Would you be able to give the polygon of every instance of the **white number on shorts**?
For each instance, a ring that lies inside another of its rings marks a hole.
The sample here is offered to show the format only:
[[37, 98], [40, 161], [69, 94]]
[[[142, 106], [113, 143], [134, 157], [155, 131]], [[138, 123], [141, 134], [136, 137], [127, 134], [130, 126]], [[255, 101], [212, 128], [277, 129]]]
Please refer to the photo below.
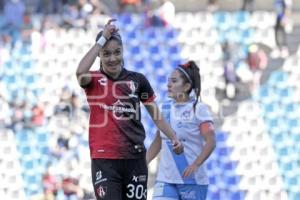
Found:
[[136, 186], [132, 184], [128, 184], [127, 186], [128, 190], [127, 194], [126, 194], [128, 198], [132, 198], [135, 197], [137, 199], [142, 199], [144, 196], [145, 200], [146, 198], [147, 189], [144, 189], [144, 186], [139, 184], [135, 187]]

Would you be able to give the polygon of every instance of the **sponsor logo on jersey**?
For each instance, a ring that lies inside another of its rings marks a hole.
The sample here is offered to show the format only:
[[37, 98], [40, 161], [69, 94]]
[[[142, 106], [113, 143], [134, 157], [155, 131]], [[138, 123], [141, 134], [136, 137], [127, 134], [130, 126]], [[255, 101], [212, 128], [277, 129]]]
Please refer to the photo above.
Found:
[[196, 200], [196, 192], [194, 191], [189, 191], [187, 192], [180, 192], [180, 194], [181, 198], [186, 199], [195, 199]]
[[94, 184], [96, 185], [97, 184], [102, 182], [107, 181], [107, 178], [102, 178], [102, 171], [100, 170], [101, 171], [97, 171], [96, 174], [96, 180]]
[[136, 110], [129, 104], [125, 104], [119, 100], [118, 100], [110, 106], [105, 104], [99, 104], [100, 108], [106, 110], [112, 111], [115, 117], [118, 119], [124, 117], [129, 115], [127, 114], [135, 114], [136, 112]]
[[132, 179], [133, 182], [146, 182], [147, 180], [147, 176], [146, 175], [142, 175], [136, 176], [134, 175]]

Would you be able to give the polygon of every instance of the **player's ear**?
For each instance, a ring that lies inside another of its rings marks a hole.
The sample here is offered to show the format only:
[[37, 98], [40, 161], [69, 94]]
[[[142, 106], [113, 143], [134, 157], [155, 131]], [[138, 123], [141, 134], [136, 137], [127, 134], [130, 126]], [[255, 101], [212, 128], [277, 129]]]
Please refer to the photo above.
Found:
[[188, 92], [191, 88], [192, 87], [190, 83], [185, 83], [183, 87], [185, 88], [183, 88], [185, 92]]

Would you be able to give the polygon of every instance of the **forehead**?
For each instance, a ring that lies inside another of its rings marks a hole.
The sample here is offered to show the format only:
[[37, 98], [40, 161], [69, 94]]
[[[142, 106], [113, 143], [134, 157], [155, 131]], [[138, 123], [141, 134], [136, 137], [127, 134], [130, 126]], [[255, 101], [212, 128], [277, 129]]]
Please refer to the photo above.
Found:
[[107, 41], [107, 42], [102, 49], [104, 51], [114, 51], [115, 49], [122, 48], [122, 45], [116, 40], [111, 40]]
[[180, 72], [176, 69], [172, 71], [170, 77], [171, 78], [180, 78]]

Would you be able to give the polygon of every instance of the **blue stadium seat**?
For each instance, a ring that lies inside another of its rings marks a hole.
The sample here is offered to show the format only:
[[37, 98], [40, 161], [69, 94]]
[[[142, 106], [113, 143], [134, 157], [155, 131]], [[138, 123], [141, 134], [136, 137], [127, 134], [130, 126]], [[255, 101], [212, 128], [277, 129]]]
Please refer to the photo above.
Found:
[[236, 162], [238, 161], [229, 161], [225, 162], [221, 162], [220, 164], [220, 168], [225, 171], [229, 172], [230, 171], [234, 171], [236, 168], [238, 163]]
[[217, 147], [215, 150], [215, 151], [218, 156], [218, 157], [222, 158], [220, 157], [229, 157], [229, 156], [231, 153], [232, 149], [229, 147]]
[[292, 96], [293, 92], [293, 89], [291, 88], [285, 88], [279, 89], [278, 87], [277, 92], [278, 90], [278, 95], [281, 97], [288, 97]]
[[16, 134], [17, 143], [23, 144], [25, 143], [26, 145], [28, 141], [28, 144], [34, 135], [32, 131], [28, 129], [26, 129], [24, 130], [18, 131]]
[[265, 119], [265, 121], [267, 125], [270, 129], [274, 128], [278, 128], [280, 124], [280, 119], [276, 118], [269, 118]]
[[300, 198], [300, 191], [296, 192], [289, 192], [289, 199], [292, 200], [299, 200]]
[[300, 125], [300, 119], [289, 119], [291, 120], [287, 120], [288, 126], [290, 128], [294, 128], [298, 127], [299, 129]]
[[23, 70], [27, 70], [31, 68], [32, 68], [32, 62], [28, 60], [24, 61], [22, 61], [21, 64], [21, 66]]
[[171, 40], [176, 39], [177, 35], [177, 32], [174, 30], [176, 29], [170, 28], [165, 31], [164, 32], [165, 40], [167, 41]]
[[25, 172], [25, 174], [26, 174], [30, 173], [27, 171], [34, 170], [36, 171], [34, 172], [38, 172], [38, 160], [34, 159], [28, 159], [26, 160], [27, 159], [23, 160], [21, 164]]
[[[283, 162], [279, 162], [279, 166], [282, 172], [291, 172], [295, 167], [295, 165], [290, 161], [287, 161]], [[280, 159], [283, 159], [281, 158], [287, 156], [291, 155], [288, 153], [291, 152], [287, 149], [284, 149], [284, 151], [280, 152], [277, 151]]]
[[27, 75], [25, 76], [26, 82], [26, 84], [31, 85], [35, 83], [36, 81], [35, 82], [36, 76], [34, 75]]
[[217, 185], [218, 182], [220, 182], [219, 178], [217, 177], [219, 176], [209, 176], [209, 184], [212, 185]]
[[271, 96], [274, 92], [272, 91], [274, 90], [266, 86], [262, 86], [259, 91], [259, 96], [262, 98], [267, 98]]
[[33, 146], [31, 146], [27, 144], [23, 144], [19, 146], [19, 150], [22, 156], [23, 155], [31, 155], [34, 151], [32, 147]]
[[161, 52], [160, 47], [157, 45], [151, 45], [149, 48], [149, 50], [150, 54], [155, 55], [162, 53]]
[[165, 85], [166, 85], [167, 80], [167, 76], [165, 75], [157, 75], [157, 79], [158, 83]]
[[297, 110], [299, 106], [297, 104], [293, 103], [288, 103], [284, 105], [284, 111], [287, 113], [293, 112]]
[[135, 69], [139, 69], [144, 68], [145, 64], [143, 59], [139, 59], [141, 60], [135, 60], [133, 64], [133, 65]]
[[12, 69], [13, 67], [13, 63], [10, 59], [9, 61], [4, 62], [4, 67], [7, 69]]
[[221, 194], [219, 190], [212, 191], [210, 190], [207, 195], [207, 199], [210, 200], [221, 200], [222, 198], [221, 199]]
[[268, 81], [268, 84], [274, 85], [276, 86], [279, 82], [283, 82], [287, 80], [288, 76], [287, 74], [281, 71], [276, 71], [272, 73]]
[[156, 59], [152, 61], [152, 66], [156, 69], [158, 69], [164, 67], [164, 65], [162, 59]]
[[227, 140], [228, 136], [228, 134], [224, 132], [217, 132], [216, 134], [216, 138], [217, 142], [225, 142]]
[[218, 29], [219, 28], [224, 31], [224, 30], [228, 30], [232, 25], [232, 19], [230, 14], [226, 12], [221, 11], [219, 12], [215, 12], [213, 16], [214, 16], [215, 25]]
[[131, 31], [126, 34], [126, 39], [129, 40], [135, 40], [139, 38], [139, 37], [136, 31]]
[[9, 85], [14, 84], [18, 83], [17, 82], [17, 79], [15, 75], [7, 75], [3, 77], [3, 82]]
[[245, 198], [245, 192], [243, 191], [234, 191], [233, 193], [232, 191], [229, 195], [229, 199], [232, 200], [244, 200]]
[[158, 39], [159, 36], [158, 29], [154, 28], [148, 28], [144, 30], [144, 35], [143, 33], [144, 39], [144, 40], [149, 42], [149, 41]]
[[[253, 42], [252, 39], [253, 41], [254, 30], [252, 29], [244, 29], [243, 31], [242, 29], [241, 35], [243, 44], [246, 44], [247, 45]], [[248, 47], [246, 46], [245, 46], [246, 48]]]
[[171, 58], [170, 65], [171, 63], [172, 68], [174, 68], [178, 66], [180, 64], [182, 64], [182, 62], [180, 58]]
[[169, 54], [178, 55], [180, 53], [180, 49], [179, 46], [175, 45], [173, 45], [169, 47], [168, 52]]
[[129, 25], [133, 23], [132, 16], [131, 14], [127, 13], [122, 13], [122, 14], [118, 16], [118, 19], [119, 23], [126, 25]]
[[226, 175], [226, 172], [225, 174], [224, 181], [226, 186], [228, 186], [230, 188], [237, 188], [239, 183], [241, 179], [241, 177], [239, 176], [233, 175], [235, 176], [230, 175]]
[[250, 13], [245, 11], [238, 11], [234, 13], [233, 12], [233, 16], [235, 23], [236, 21], [236, 26], [240, 28], [245, 29], [249, 28], [250, 22], [249, 24], [250, 20]]
[[217, 168], [219, 168], [219, 161], [215, 159], [211, 159], [214, 157], [212, 155], [207, 162], [207, 170], [211, 171]]
[[134, 56], [141, 54], [142, 51], [140, 46], [136, 45], [137, 46], [131, 46], [130, 51], [131, 55]]
[[42, 145], [41, 143], [39, 147], [38, 146], [39, 154], [44, 155], [48, 155], [50, 151], [48, 150], [50, 150], [48, 145], [46, 144]]

